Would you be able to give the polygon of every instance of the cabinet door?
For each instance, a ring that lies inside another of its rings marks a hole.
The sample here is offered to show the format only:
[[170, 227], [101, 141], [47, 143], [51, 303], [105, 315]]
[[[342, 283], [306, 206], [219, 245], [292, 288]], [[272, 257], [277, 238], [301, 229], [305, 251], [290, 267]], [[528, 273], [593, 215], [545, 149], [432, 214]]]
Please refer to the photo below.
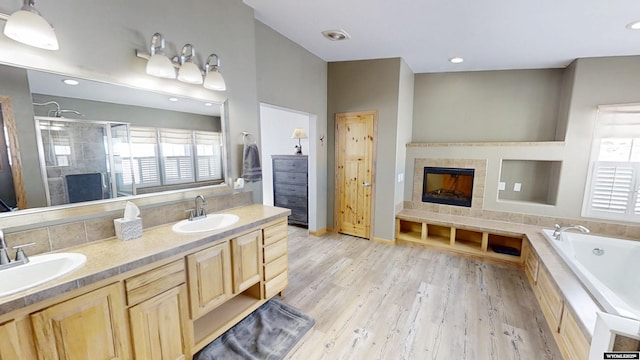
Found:
[[262, 264], [260, 256], [262, 248], [262, 243], [261, 230], [258, 230], [231, 240], [232, 246], [234, 277], [233, 276], [234, 293], [238, 293], [243, 291], [260, 281]]
[[200, 317], [221, 304], [231, 297], [232, 293], [232, 277], [231, 262], [229, 242], [227, 241], [212, 247], [187, 256], [188, 275], [190, 302], [191, 314], [193, 319]]
[[84, 360], [129, 359], [129, 344], [125, 343], [127, 336], [123, 292], [120, 284], [114, 284], [52, 306], [31, 315], [36, 345], [39, 359], [45, 359]]
[[574, 318], [572, 311], [565, 307], [560, 328], [560, 337], [562, 341], [561, 349], [566, 359], [571, 360], [588, 359], [590, 343], [586, 338]]
[[139, 360], [154, 359], [168, 360], [185, 359], [185, 355], [191, 342], [191, 337], [188, 336], [188, 324], [187, 320], [188, 314], [186, 285], [180, 285], [141, 303], [129, 309], [130, 324], [133, 346], [134, 358]]
[[20, 343], [17, 327], [15, 321], [10, 321], [1, 325], [0, 326], [0, 360], [21, 359], [23, 358]]

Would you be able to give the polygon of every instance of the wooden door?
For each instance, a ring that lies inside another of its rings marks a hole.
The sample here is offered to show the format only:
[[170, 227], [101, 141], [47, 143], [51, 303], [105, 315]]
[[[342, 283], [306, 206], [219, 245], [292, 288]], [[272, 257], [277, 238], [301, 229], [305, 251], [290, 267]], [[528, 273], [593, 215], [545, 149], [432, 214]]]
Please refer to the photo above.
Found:
[[238, 293], [245, 290], [256, 283], [260, 281], [262, 262], [260, 255], [262, 248], [262, 244], [261, 229], [244, 235], [231, 240], [233, 261], [234, 276], [233, 280], [234, 288], [234, 293]]
[[39, 359], [44, 360], [86, 360], [129, 359], [129, 344], [125, 343], [127, 335], [124, 304], [121, 284], [114, 284], [47, 308], [31, 315], [36, 345]]
[[371, 229], [374, 169], [377, 111], [366, 111], [368, 112], [342, 113], [336, 115], [336, 192], [335, 207], [336, 227], [338, 232], [365, 238], [371, 238]]
[[223, 303], [232, 296], [232, 277], [231, 262], [229, 242], [225, 242], [212, 247], [187, 256], [188, 276], [191, 314], [193, 319], [200, 317]]
[[186, 358], [185, 354], [188, 350], [190, 338], [186, 336], [188, 329], [188, 324], [187, 320], [188, 314], [186, 286], [183, 284], [132, 307], [129, 310], [130, 323], [133, 346], [134, 358], [140, 360], [152, 359], [167, 360], [181, 360]]

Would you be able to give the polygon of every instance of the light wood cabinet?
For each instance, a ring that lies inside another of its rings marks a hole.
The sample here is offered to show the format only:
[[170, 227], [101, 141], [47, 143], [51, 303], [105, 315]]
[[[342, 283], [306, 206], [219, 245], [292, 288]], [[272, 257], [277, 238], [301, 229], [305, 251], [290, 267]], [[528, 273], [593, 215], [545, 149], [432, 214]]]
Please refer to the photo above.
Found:
[[565, 307], [562, 318], [562, 322], [560, 328], [560, 338], [562, 343], [560, 348], [566, 360], [583, 360], [588, 358], [590, 346], [590, 342], [585, 337], [578, 325], [571, 310], [567, 307]]
[[188, 321], [188, 301], [186, 285], [182, 284], [130, 308], [129, 312], [134, 358], [141, 360], [151, 359], [168, 360], [185, 359], [192, 341], [188, 333], [189, 326]]
[[543, 313], [546, 317], [552, 331], [557, 332], [559, 329], [563, 311], [564, 301], [560, 293], [557, 289], [548, 272], [543, 266], [538, 270], [537, 289], [536, 294]]
[[196, 319], [224, 303], [232, 296], [232, 283], [230, 245], [228, 241], [222, 243], [209, 248], [187, 256], [187, 263], [191, 314], [192, 318]]
[[24, 359], [23, 353], [21, 348], [19, 336], [17, 327], [15, 321], [10, 321], [0, 325], [0, 360]]
[[535, 290], [535, 284], [537, 284], [538, 275], [539, 267], [539, 260], [535, 252], [531, 249], [531, 245], [527, 242], [525, 242], [526, 247], [525, 256], [525, 272], [529, 281]]
[[231, 240], [233, 269], [233, 293], [239, 293], [260, 281], [262, 272], [261, 269], [261, 260], [260, 256], [262, 245], [262, 232], [258, 230], [238, 237]]
[[38, 358], [43, 360], [53, 359], [77, 360], [93, 359], [97, 360], [116, 359], [130, 359], [122, 287], [119, 282], [52, 306], [31, 315], [36, 346], [38, 351]]
[[130, 324], [132, 347], [134, 358], [141, 360], [149, 359], [170, 360], [185, 359], [192, 343], [192, 332], [188, 317], [189, 312], [186, 282], [185, 260], [181, 259], [124, 280], [128, 304], [131, 306], [128, 311]]
[[278, 293], [282, 294], [282, 292], [288, 284], [288, 265], [287, 248], [288, 244], [287, 239], [288, 230], [286, 221], [282, 220], [268, 226], [263, 229], [263, 269], [264, 291], [264, 297], [269, 298], [274, 296]]

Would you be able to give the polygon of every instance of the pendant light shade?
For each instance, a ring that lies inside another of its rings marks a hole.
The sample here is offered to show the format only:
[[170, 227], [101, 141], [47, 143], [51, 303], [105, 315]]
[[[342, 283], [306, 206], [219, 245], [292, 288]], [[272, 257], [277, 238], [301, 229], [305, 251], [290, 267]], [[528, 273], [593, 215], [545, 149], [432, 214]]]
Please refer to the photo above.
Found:
[[[226, 84], [224, 79], [222, 75], [219, 71], [220, 62], [218, 56], [215, 54], [213, 54], [208, 57], [207, 62], [205, 66], [205, 74], [204, 87], [211, 90], [220, 91], [226, 91]], [[210, 63], [215, 57], [215, 64]]]
[[203, 84], [203, 79], [202, 74], [200, 68], [196, 64], [192, 62], [192, 59], [195, 55], [195, 50], [191, 44], [187, 44], [183, 46], [180, 58], [180, 68], [178, 74], [178, 80], [188, 83], [195, 84]]
[[150, 52], [151, 56], [148, 60], [146, 68], [146, 73], [153, 76], [164, 78], [175, 79], [176, 77], [176, 71], [170, 59], [164, 55], [165, 42], [164, 39], [160, 33], [155, 33], [151, 38]]
[[35, 8], [33, 0], [25, 0], [23, 7], [19, 10], [15, 12], [8, 18], [4, 28], [4, 34], [8, 37], [19, 42], [35, 47], [50, 50], [58, 50], [59, 46], [56, 34], [51, 26], [40, 14]]

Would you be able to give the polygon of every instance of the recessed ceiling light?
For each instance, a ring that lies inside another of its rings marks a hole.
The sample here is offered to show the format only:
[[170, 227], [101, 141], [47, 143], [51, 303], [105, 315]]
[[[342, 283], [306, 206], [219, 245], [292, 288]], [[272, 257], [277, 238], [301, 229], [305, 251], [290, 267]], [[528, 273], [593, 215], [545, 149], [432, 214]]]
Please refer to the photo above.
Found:
[[636, 21], [636, 22], [629, 23], [627, 27], [630, 29], [635, 30], [640, 30], [640, 21]]
[[213, 105], [212, 103], [206, 102], [208, 103], [204, 103], [204, 107], [205, 106], [209, 107]]
[[322, 32], [323, 36], [332, 41], [337, 41], [350, 39], [351, 38], [349, 34], [345, 31], [341, 29], [337, 29], [339, 30], [327, 30]]
[[464, 60], [463, 58], [459, 57], [454, 57], [449, 59], [450, 62], [456, 64], [462, 63]]
[[80, 83], [76, 80], [72, 79], [67, 79], [63, 80], [63, 84], [64, 82], [65, 84], [74, 86], [79, 84]]
[[177, 102], [178, 100], [179, 99], [175, 97], [171, 97], [170, 96], [169, 101], [173, 102]]

